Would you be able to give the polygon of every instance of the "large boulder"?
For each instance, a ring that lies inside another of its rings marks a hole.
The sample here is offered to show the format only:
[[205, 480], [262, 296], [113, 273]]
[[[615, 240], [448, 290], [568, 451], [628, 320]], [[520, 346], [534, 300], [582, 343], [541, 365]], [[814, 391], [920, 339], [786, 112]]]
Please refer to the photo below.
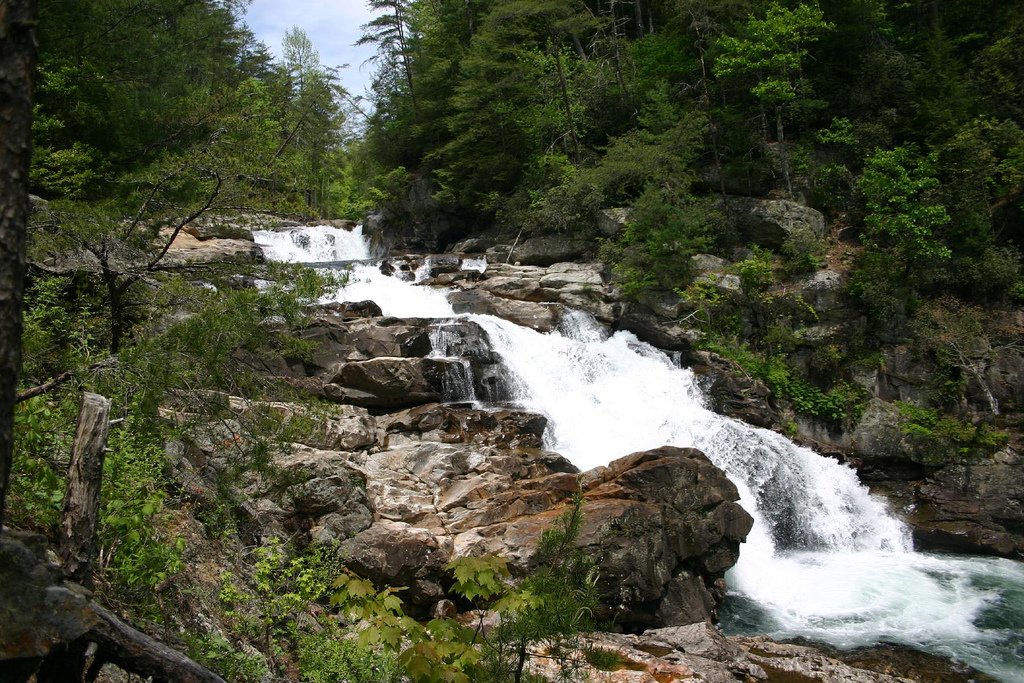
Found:
[[[30, 665], [36, 658], [44, 657], [60, 645], [70, 643], [86, 633], [98, 622], [97, 615], [91, 610], [84, 591], [63, 583], [61, 569], [47, 560], [47, 545], [45, 537], [14, 533], [5, 529], [0, 538], [0, 671], [16, 674], [13, 680], [18, 680], [19, 659]], [[30, 666], [24, 673], [26, 678], [33, 670]]]
[[[400, 408], [438, 401], [445, 398], [449, 387], [467, 383], [466, 367], [457, 361], [447, 359], [378, 357], [370, 360], [342, 363], [323, 386], [323, 395], [330, 400], [370, 408]], [[469, 397], [457, 396], [453, 398], [464, 400]]]
[[739, 546], [753, 525], [753, 520], [736, 502], [740, 498], [734, 485], [699, 450], [665, 447], [628, 456], [584, 475], [585, 522], [579, 543], [598, 559], [600, 570], [598, 587], [611, 618], [628, 629], [654, 626], [686, 624], [715, 617], [717, 603], [724, 595], [723, 575], [739, 558]]
[[478, 288], [459, 290], [448, 297], [455, 313], [472, 313], [486, 315], [493, 315], [540, 332], [549, 332], [556, 328], [562, 311], [562, 306], [558, 304], [533, 302], [500, 297]]
[[[202, 264], [226, 262], [240, 263], [258, 263], [264, 260], [262, 249], [253, 242], [250, 235], [249, 239], [204, 237], [200, 239], [182, 229], [172, 242], [164, 258], [164, 263], [172, 265]], [[161, 239], [170, 238], [170, 232], [166, 230], [161, 233]]]
[[744, 241], [778, 251], [791, 235], [802, 234], [821, 239], [827, 234], [825, 218], [819, 211], [790, 200], [731, 196], [727, 200], [727, 213], [736, 226]]
[[580, 260], [594, 249], [592, 241], [569, 235], [544, 235], [526, 239], [511, 249], [511, 260], [524, 265], [540, 266], [544, 267], [563, 262], [568, 262]]

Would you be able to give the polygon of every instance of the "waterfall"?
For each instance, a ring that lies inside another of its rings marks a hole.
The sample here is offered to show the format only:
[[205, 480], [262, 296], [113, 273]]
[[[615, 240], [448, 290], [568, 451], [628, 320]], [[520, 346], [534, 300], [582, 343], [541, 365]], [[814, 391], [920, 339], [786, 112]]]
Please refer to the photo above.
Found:
[[[845, 647], [894, 642], [957, 658], [1006, 680], [1024, 680], [1024, 567], [1009, 560], [914, 553], [908, 528], [862, 485], [851, 468], [799, 446], [780, 435], [711, 412], [693, 373], [626, 331], [610, 334], [585, 313], [572, 312], [563, 317], [558, 331], [543, 334], [491, 316], [464, 315], [486, 330], [493, 349], [501, 358], [513, 400], [524, 408], [545, 414], [550, 421], [544, 444], [586, 470], [632, 452], [668, 445], [698, 447], [737, 484], [742, 504], [756, 521], [738, 562], [728, 575], [734, 611], [725, 627], [781, 637], [801, 636]], [[366, 248], [352, 243], [359, 230], [342, 237], [324, 228], [308, 228], [287, 233], [255, 233], [270, 257], [318, 263], [325, 253], [335, 261], [354, 261], [348, 284], [332, 295], [336, 300], [375, 300], [386, 315], [448, 319], [455, 317], [443, 291], [383, 276], [378, 268], [364, 263]], [[465, 377], [452, 377], [452, 395], [468, 401], [473, 385], [467, 362]], [[445, 322], [438, 322], [431, 335], [435, 353], [446, 354]]]

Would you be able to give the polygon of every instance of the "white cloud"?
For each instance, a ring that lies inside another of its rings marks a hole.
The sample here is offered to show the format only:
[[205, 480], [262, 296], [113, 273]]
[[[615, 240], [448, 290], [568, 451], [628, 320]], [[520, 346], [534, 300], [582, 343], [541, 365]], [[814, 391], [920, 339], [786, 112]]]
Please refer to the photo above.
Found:
[[307, 33], [320, 55], [323, 64], [330, 67], [349, 65], [339, 73], [342, 82], [349, 91], [356, 95], [363, 94], [370, 81], [371, 67], [362, 63], [374, 54], [374, 46], [354, 47], [361, 34], [361, 27], [373, 17], [363, 0], [253, 0], [246, 13], [245, 21], [258, 39], [265, 43], [274, 55], [280, 55], [283, 36], [288, 29], [297, 26]]

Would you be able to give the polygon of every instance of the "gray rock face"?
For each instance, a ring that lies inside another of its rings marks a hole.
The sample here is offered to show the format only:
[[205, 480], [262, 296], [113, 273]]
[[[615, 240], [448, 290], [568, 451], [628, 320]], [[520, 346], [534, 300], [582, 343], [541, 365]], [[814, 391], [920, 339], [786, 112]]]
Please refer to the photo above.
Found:
[[701, 337], [700, 332], [692, 327], [672, 321], [667, 321], [662, 317], [652, 313], [646, 307], [626, 304], [623, 308], [616, 325], [618, 329], [626, 330], [636, 335], [641, 340], [666, 351], [690, 352]]
[[390, 251], [401, 252], [417, 251], [421, 253], [435, 253], [443, 251], [448, 245], [466, 235], [468, 227], [462, 217], [449, 211], [434, 198], [434, 189], [428, 181], [422, 178], [413, 178], [400, 197], [384, 205], [381, 210], [366, 217], [363, 222], [364, 234], [368, 236], [374, 249], [382, 255]]
[[511, 261], [534, 266], [549, 266], [557, 263], [580, 260], [594, 249], [591, 241], [570, 236], [556, 235], [546, 235], [527, 239], [517, 245], [512, 251]]
[[609, 237], [613, 237], [623, 231], [632, 218], [632, 210], [629, 208], [611, 208], [602, 210], [598, 215], [597, 226], [599, 232], [603, 235]]
[[898, 407], [888, 402], [878, 399], [872, 399], [868, 403], [857, 426], [852, 435], [852, 441], [854, 452], [857, 456], [865, 460], [896, 459], [904, 457], [906, 446], [904, 436], [900, 428], [900, 413]]
[[369, 360], [343, 363], [323, 385], [323, 395], [330, 400], [370, 408], [400, 408], [438, 401], [444, 399], [446, 378], [465, 372], [460, 362], [443, 359], [378, 357]]
[[64, 585], [60, 568], [46, 560], [46, 537], [20, 534], [6, 530], [0, 537], [0, 671], [13, 664], [3, 660], [44, 657], [57, 645], [69, 643], [89, 631], [98, 621], [96, 614], [89, 608], [87, 599], [81, 594]]
[[831, 322], [844, 323], [856, 318], [846, 296], [847, 282], [845, 276], [835, 271], [829, 270], [821, 270], [812, 274], [801, 283], [798, 294], [809, 305], [813, 308], [821, 322]]
[[802, 232], [817, 238], [823, 238], [826, 234], [826, 225], [824, 217], [819, 211], [788, 200], [730, 196], [728, 200], [727, 210], [730, 217], [735, 223], [740, 233], [746, 241], [763, 247], [778, 250], [790, 235]]
[[497, 316], [523, 326], [532, 328], [540, 332], [549, 332], [557, 327], [562, 308], [559, 304], [524, 301], [496, 296], [480, 289], [469, 289], [455, 292], [448, 298], [456, 313], [471, 313]]

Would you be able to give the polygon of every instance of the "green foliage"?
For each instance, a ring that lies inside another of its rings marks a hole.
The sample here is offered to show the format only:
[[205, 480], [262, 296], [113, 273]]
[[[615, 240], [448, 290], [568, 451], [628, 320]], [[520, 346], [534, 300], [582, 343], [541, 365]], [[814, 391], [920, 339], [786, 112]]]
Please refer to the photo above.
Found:
[[182, 557], [186, 541], [170, 532], [170, 519], [164, 508], [168, 483], [164, 478], [165, 456], [159, 441], [138, 424], [129, 422], [125, 427], [113, 431], [110, 436], [104, 466], [104, 482], [98, 534], [102, 550], [104, 576], [119, 599], [123, 600], [127, 597], [143, 605], [152, 600], [152, 589], [184, 568]]
[[451, 589], [473, 603], [478, 599], [487, 601], [507, 590], [507, 582], [510, 576], [506, 559], [496, 556], [467, 557], [451, 561], [447, 568], [451, 571], [456, 580]]
[[309, 683], [399, 683], [403, 680], [401, 668], [395, 656], [386, 652], [378, 652], [359, 646], [332, 623], [318, 632], [300, 637], [298, 645], [298, 659], [302, 680]]
[[713, 227], [718, 215], [709, 203], [691, 198], [678, 202], [663, 192], [652, 188], [643, 193], [634, 206], [634, 215], [620, 237], [603, 244], [601, 251], [602, 258], [612, 264], [625, 294], [635, 295], [647, 288], [673, 289], [687, 286], [691, 275], [690, 256], [708, 250], [712, 242]]
[[740, 276], [741, 288], [746, 295], [761, 295], [771, 286], [775, 283], [774, 260], [771, 252], [754, 246], [752, 256], [736, 264], [736, 268]]
[[986, 459], [1008, 443], [1008, 434], [994, 429], [987, 423], [973, 424], [940, 414], [937, 410], [918, 406], [912, 403], [899, 401], [897, 405], [901, 416], [900, 430], [910, 438], [919, 452], [927, 454], [930, 464], [943, 464], [951, 459]]
[[31, 281], [26, 294], [23, 340], [23, 377], [26, 382], [41, 383], [67, 369], [80, 369], [103, 359], [105, 355], [106, 333], [110, 322], [103, 316], [102, 305], [97, 297], [69, 276], [42, 276]]
[[785, 257], [784, 268], [786, 274], [792, 276], [814, 272], [825, 264], [825, 243], [809, 229], [796, 229], [788, 234], [782, 246], [782, 251]]
[[219, 674], [232, 683], [262, 683], [270, 673], [262, 657], [257, 654], [244, 652], [221, 635], [210, 635], [186, 638], [189, 654], [194, 660]]
[[755, 74], [757, 79], [750, 92], [759, 100], [770, 105], [779, 105], [793, 102], [799, 95], [798, 79], [802, 64], [808, 57], [808, 46], [818, 40], [821, 34], [835, 27], [824, 20], [824, 15], [816, 3], [801, 3], [794, 9], [786, 8], [776, 2], [771, 2], [763, 19], [749, 18], [742, 37], [724, 36], [717, 41], [720, 52], [714, 69], [721, 76]]
[[14, 438], [13, 471], [18, 474], [10, 479], [6, 523], [13, 527], [53, 533], [59, 522], [65, 487], [64, 468], [61, 464], [66, 463], [69, 456], [71, 440], [71, 427], [74, 423], [74, 401], [50, 402], [46, 397], [40, 396], [18, 404], [14, 416]]
[[893, 275], [911, 283], [920, 279], [919, 269], [939, 260], [948, 259], [952, 252], [941, 240], [937, 231], [951, 219], [936, 195], [939, 184], [933, 173], [933, 159], [923, 158], [909, 147], [899, 147], [892, 150], [877, 150], [868, 160], [859, 186], [865, 197], [867, 210], [863, 240], [869, 249], [878, 254], [885, 254], [890, 258]]
[[858, 385], [842, 381], [837, 382], [826, 392], [805, 380], [795, 375], [782, 356], [767, 356], [756, 353], [744, 345], [712, 340], [704, 342], [705, 348], [737, 362], [746, 372], [765, 381], [774, 394], [788, 401], [796, 412], [835, 423], [852, 424], [859, 418], [868, 398], [866, 390]]

